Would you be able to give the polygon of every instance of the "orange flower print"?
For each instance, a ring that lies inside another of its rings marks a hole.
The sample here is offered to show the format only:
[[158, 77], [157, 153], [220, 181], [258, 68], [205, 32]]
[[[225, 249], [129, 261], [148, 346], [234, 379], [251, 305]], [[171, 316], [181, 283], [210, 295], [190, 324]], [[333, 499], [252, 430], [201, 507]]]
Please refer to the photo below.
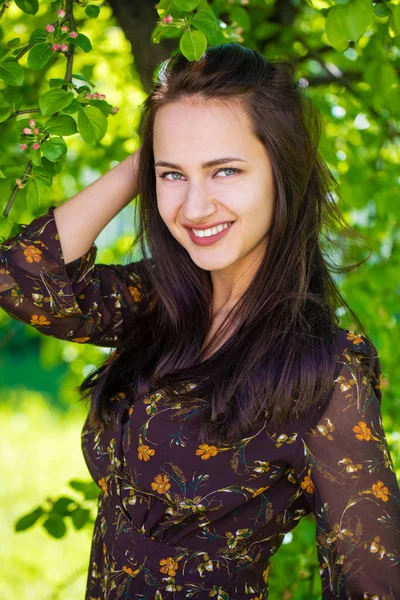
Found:
[[50, 321], [43, 315], [37, 315], [33, 314], [31, 317], [30, 322], [31, 325], [40, 326], [46, 325], [50, 325]]
[[98, 484], [102, 490], [105, 494], [107, 497], [108, 495], [108, 488], [107, 483], [105, 479], [106, 478], [101, 478], [98, 480]]
[[160, 494], [162, 494], [166, 492], [171, 486], [169, 482], [169, 477], [166, 475], [157, 474], [154, 480], [151, 484], [152, 489]]
[[371, 438], [371, 430], [369, 429], [364, 421], [359, 421], [358, 425], [355, 425], [352, 429], [356, 434], [357, 439], [363, 441], [361, 440], [369, 441]]
[[179, 565], [176, 561], [174, 561], [172, 557], [167, 557], [166, 559], [162, 559], [159, 561], [161, 566], [160, 571], [161, 572], [170, 576], [175, 576], [177, 570]]
[[253, 497], [253, 498], [257, 496], [269, 488], [271, 486], [265, 486], [267, 487], [262, 487], [257, 489], [254, 493], [252, 497]]
[[123, 567], [122, 565], [122, 570], [128, 574], [132, 577], [134, 577], [139, 573], [140, 569], [141, 568], [134, 570], [133, 569], [124, 565]]
[[262, 574], [264, 583], [268, 583], [268, 577], [270, 566], [269, 564], [265, 570], [264, 570]]
[[123, 392], [118, 392], [109, 398], [110, 401], [117, 401], [117, 402], [126, 397], [126, 394]]
[[215, 445], [202, 444], [198, 447], [200, 448], [196, 450], [196, 455], [201, 457], [204, 460], [206, 460], [213, 456], [217, 455], [218, 449]]
[[310, 477], [307, 475], [301, 483], [301, 487], [311, 494], [314, 492], [314, 485]]
[[32, 245], [30, 245], [23, 252], [26, 258], [27, 262], [31, 263], [36, 262], [36, 263], [40, 262], [41, 258], [42, 252], [41, 250]]
[[86, 336], [82, 337], [72, 338], [71, 341], [81, 343], [83, 343], [91, 339], [89, 338], [91, 337]]
[[349, 331], [346, 335], [346, 336], [348, 340], [353, 342], [353, 344], [357, 344], [365, 342], [362, 336], [358, 334], [353, 331]]
[[138, 449], [138, 459], [141, 460], [146, 461], [150, 460], [150, 456], [154, 456], [155, 452], [155, 450], [151, 448], [147, 445], [139, 445], [137, 451]]
[[135, 302], [139, 302], [141, 299], [141, 293], [137, 286], [128, 286], [128, 289], [131, 295]]
[[377, 498], [383, 500], [381, 501], [387, 502], [389, 497], [389, 492], [388, 487], [383, 484], [385, 483], [379, 480], [377, 483], [372, 485], [372, 491]]

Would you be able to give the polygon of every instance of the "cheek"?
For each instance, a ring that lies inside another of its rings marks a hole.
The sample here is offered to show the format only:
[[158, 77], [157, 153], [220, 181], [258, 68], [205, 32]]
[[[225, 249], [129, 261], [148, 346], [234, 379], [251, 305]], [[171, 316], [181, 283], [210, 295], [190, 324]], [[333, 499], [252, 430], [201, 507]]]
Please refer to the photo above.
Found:
[[171, 197], [171, 195], [164, 192], [165, 193], [157, 193], [157, 205], [159, 213], [162, 219], [168, 227], [171, 227], [177, 219], [177, 214], [179, 209], [179, 205], [176, 201], [176, 198]]

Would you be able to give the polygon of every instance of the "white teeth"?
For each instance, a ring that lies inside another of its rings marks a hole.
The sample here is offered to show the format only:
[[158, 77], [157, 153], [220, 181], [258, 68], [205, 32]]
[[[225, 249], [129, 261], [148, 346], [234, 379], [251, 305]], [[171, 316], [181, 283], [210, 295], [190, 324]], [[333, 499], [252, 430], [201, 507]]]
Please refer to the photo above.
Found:
[[192, 229], [193, 233], [198, 237], [208, 237], [214, 235], [219, 232], [225, 229], [231, 225], [231, 223], [225, 223], [209, 229], [203, 230], [198, 230]]

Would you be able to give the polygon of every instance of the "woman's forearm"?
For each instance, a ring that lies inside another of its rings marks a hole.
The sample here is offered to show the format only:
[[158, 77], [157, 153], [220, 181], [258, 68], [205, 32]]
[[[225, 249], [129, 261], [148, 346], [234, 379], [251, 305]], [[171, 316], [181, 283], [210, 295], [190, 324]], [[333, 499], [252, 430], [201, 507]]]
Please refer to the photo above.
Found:
[[59, 236], [65, 264], [71, 262], [88, 251], [95, 240], [104, 227], [111, 221], [113, 217], [125, 207], [140, 192], [137, 188], [137, 165], [140, 149], [131, 154], [119, 164], [65, 202], [53, 210]]

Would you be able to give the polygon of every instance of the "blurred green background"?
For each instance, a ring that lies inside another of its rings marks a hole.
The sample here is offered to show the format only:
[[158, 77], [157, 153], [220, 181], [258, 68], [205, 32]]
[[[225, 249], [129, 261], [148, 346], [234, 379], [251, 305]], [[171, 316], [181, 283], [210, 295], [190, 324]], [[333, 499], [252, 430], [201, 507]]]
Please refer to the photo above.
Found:
[[[187, 27], [202, 34], [210, 45], [233, 40], [258, 50], [267, 58], [291, 58], [296, 64], [300, 81], [320, 109], [325, 125], [320, 147], [326, 162], [340, 183], [343, 199], [338, 200], [345, 217], [377, 250], [366, 264], [337, 281], [350, 305], [362, 321], [379, 352], [383, 373], [383, 420], [396, 472], [400, 478], [400, 450], [399, 413], [400, 403], [399, 346], [400, 308], [400, 204], [398, 199], [400, 143], [399, 128], [400, 6], [398, 2], [265, 0], [163, 1], [153, 5], [146, 1], [75, 2], [0, 1], [0, 194], [2, 209], [17, 190], [10, 213], [0, 217], [0, 241], [6, 239], [19, 223], [28, 223], [52, 204], [59, 204], [102, 175], [139, 146], [138, 129], [141, 104], [151, 88], [152, 77], [159, 62], [179, 48], [195, 59], [205, 40], [199, 35], [193, 47], [185, 46]], [[86, 414], [78, 399], [76, 387], [109, 350], [48, 338], [0, 310], [0, 439], [3, 474], [1, 490], [0, 559], [2, 566], [2, 598], [66, 600], [83, 599], [98, 489], [91, 481], [81, 452], [80, 436]], [[104, 110], [108, 130], [98, 142], [88, 144], [83, 131], [66, 137], [67, 151], [43, 172], [33, 169], [35, 184], [15, 190], [15, 180], [23, 175], [29, 156], [20, 149], [22, 121], [36, 114], [13, 115], [18, 111], [38, 106], [38, 98], [49, 90], [49, 79], [65, 78], [66, 57], [56, 53], [40, 68], [24, 50], [33, 31], [57, 20], [57, 9], [73, 7], [76, 29], [90, 39], [91, 48], [78, 44], [72, 72], [89, 81], [74, 79], [74, 84], [89, 85], [90, 90], [105, 94], [109, 107]], [[308, 515], [286, 539], [277, 556], [272, 558], [270, 572], [270, 600], [312, 600], [321, 597], [313, 517]], [[131, 202], [97, 237], [97, 263], [123, 263], [133, 238], [133, 206]], [[345, 264], [366, 257], [367, 249], [351, 244], [339, 258]], [[13, 60], [23, 67], [24, 81], [11, 81], [6, 71]], [[342, 326], [352, 329], [356, 327], [346, 313], [342, 314]], [[168, 13], [173, 16], [172, 24], [159, 24]], [[118, 112], [109, 114], [111, 107], [120, 107]]]

